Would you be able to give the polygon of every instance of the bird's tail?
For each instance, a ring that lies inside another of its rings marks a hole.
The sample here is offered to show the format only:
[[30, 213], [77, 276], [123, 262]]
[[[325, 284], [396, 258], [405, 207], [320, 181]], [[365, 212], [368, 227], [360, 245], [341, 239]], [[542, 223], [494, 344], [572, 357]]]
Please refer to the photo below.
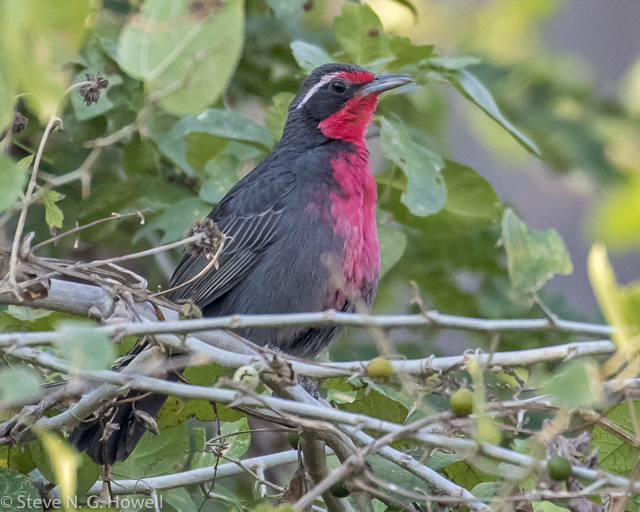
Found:
[[[116, 462], [125, 460], [131, 453], [146, 431], [157, 431], [157, 426], [154, 419], [167, 399], [168, 395], [137, 390], [132, 390], [124, 397], [117, 400], [94, 417], [87, 418], [77, 425], [69, 437], [69, 442], [81, 452], [86, 452], [95, 463], [102, 465], [112, 465]], [[125, 367], [138, 355], [148, 348], [149, 344], [147, 338], [140, 338], [130, 352], [115, 363], [112, 369], [119, 370]], [[159, 377], [172, 381], [180, 380], [180, 375], [174, 371], [170, 371]]]
[[84, 421], [77, 426], [69, 437], [69, 442], [82, 452], [86, 452], [95, 463], [102, 465], [112, 465], [118, 461], [124, 461], [131, 453], [143, 435], [148, 430], [154, 430], [152, 422], [167, 399], [167, 395], [134, 390], [116, 402], [96, 418], [92, 418]]

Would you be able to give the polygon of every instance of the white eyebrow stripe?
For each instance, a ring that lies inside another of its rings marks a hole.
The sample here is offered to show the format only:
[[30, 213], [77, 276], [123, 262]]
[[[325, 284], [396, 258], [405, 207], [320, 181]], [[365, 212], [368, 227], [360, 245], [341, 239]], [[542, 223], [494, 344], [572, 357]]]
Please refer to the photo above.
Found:
[[298, 109], [302, 108], [306, 103], [313, 95], [318, 90], [327, 83], [331, 81], [332, 79], [340, 74], [340, 72], [336, 72], [331, 74], [325, 75], [321, 78], [319, 82], [312, 87], [298, 105], [297, 108]]

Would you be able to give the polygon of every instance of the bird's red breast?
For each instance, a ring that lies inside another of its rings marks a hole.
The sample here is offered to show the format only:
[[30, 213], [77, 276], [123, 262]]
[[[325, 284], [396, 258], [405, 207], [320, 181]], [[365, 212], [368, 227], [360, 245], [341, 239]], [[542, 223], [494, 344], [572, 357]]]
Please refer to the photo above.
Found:
[[358, 146], [355, 151], [343, 151], [331, 160], [334, 176], [339, 188], [330, 194], [331, 204], [331, 219], [334, 232], [344, 238], [342, 267], [343, 277], [347, 287], [347, 295], [359, 295], [366, 299], [373, 281], [377, 281], [380, 265], [380, 254], [376, 222], [376, 206], [377, 192], [375, 180], [370, 169], [367, 149]]
[[[354, 144], [353, 149], [340, 151], [331, 161], [334, 176], [339, 189], [330, 194], [331, 206], [331, 220], [334, 233], [344, 238], [344, 252], [341, 264], [342, 278], [347, 289], [342, 291], [349, 297], [359, 296], [367, 300], [373, 286], [374, 293], [380, 266], [380, 254], [376, 222], [376, 204], [377, 194], [376, 183], [370, 168], [368, 151], [365, 140], [367, 128], [373, 118], [379, 95], [374, 93], [365, 96], [357, 95], [346, 102], [342, 109], [319, 123], [319, 127], [325, 136], [332, 139], [339, 139]], [[374, 80], [375, 74], [367, 72], [346, 72], [339, 75], [353, 83], [367, 83]]]

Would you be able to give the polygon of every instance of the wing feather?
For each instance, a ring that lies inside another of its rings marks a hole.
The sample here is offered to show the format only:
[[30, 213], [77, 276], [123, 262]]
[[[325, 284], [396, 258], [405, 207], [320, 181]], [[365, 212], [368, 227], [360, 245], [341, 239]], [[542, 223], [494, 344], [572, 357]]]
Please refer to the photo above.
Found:
[[260, 183], [256, 183], [243, 194], [239, 194], [214, 209], [209, 216], [217, 223], [220, 231], [229, 237], [218, 260], [218, 268], [208, 269], [202, 276], [198, 276], [210, 262], [205, 256], [184, 255], [171, 280], [171, 288], [193, 280], [167, 295], [170, 300], [178, 302], [190, 299], [201, 308], [216, 300], [239, 282], [255, 267], [264, 252], [278, 237], [278, 231], [286, 197], [292, 188], [292, 182], [285, 183], [284, 187], [274, 190], [276, 184], [272, 180], [262, 191], [259, 187]]

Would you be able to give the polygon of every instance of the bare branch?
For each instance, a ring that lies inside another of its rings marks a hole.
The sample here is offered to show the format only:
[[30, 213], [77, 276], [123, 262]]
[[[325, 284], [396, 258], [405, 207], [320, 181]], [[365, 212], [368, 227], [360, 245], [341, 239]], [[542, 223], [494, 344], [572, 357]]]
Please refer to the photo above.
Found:
[[[158, 491], [171, 489], [188, 485], [198, 484], [211, 481], [214, 476], [215, 467], [207, 467], [170, 475], [132, 480], [118, 480], [111, 482], [113, 495], [122, 495], [138, 493], [150, 493], [152, 488]], [[266, 468], [297, 462], [297, 451], [290, 450], [248, 459], [241, 461], [245, 467], [259, 466]], [[217, 467], [216, 479], [242, 475], [246, 473], [245, 468], [234, 464], [222, 464]], [[88, 490], [87, 495], [99, 495], [102, 488], [102, 481], [98, 481]]]

